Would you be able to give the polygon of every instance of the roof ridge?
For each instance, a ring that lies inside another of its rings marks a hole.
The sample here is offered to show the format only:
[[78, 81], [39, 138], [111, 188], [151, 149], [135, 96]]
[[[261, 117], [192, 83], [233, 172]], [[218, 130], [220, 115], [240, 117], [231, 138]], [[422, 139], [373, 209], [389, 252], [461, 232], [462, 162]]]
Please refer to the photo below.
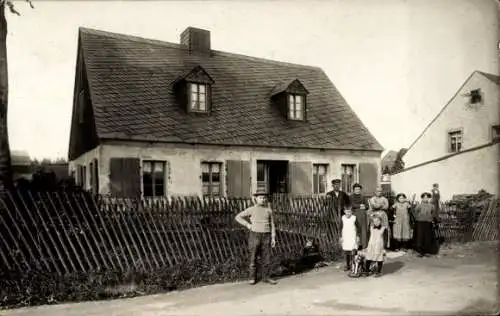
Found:
[[476, 72], [482, 75], [488, 79], [492, 81], [497, 84], [500, 84], [500, 75], [496, 75], [496, 74], [489, 73], [482, 71], [477, 70], [474, 72]]
[[[113, 32], [105, 31], [91, 28], [83, 27], [79, 27], [79, 32], [108, 37], [117, 39], [144, 43], [178, 49], [182, 48], [181, 44], [165, 41], [152, 39], [139, 36]], [[294, 67], [306, 68], [314, 70], [322, 70], [321, 67], [308, 65], [275, 60], [264, 58], [251, 56], [243, 54], [223, 51], [217, 50], [212, 49], [212, 53], [214, 53], [218, 56], [227, 57], [231, 57], [254, 61], [265, 62], [270, 64], [291, 66]]]

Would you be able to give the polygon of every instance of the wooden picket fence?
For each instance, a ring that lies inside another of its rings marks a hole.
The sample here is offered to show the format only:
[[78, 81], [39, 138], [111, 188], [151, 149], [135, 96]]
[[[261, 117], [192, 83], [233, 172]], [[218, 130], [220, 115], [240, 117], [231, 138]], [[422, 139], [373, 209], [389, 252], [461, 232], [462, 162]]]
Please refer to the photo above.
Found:
[[[46, 192], [7, 192], [0, 199], [0, 260], [4, 269], [11, 270], [35, 269], [60, 275], [82, 272], [109, 270], [116, 271], [140, 270], [151, 271], [162, 267], [179, 265], [198, 260], [218, 264], [233, 258], [247, 258], [247, 233], [234, 219], [236, 214], [253, 203], [252, 199], [238, 198], [211, 198], [183, 197], [149, 200], [113, 198], [82, 193]], [[337, 218], [329, 214], [327, 201], [323, 198], [295, 198], [281, 199], [276, 207], [275, 218], [278, 242], [275, 251], [279, 258], [296, 259], [300, 257], [308, 240], [312, 240], [321, 245], [322, 255], [326, 258], [333, 258], [338, 250], [333, 246], [338, 238]]]
[[[153, 271], [160, 268], [181, 265], [201, 260], [218, 266], [232, 258], [247, 258], [247, 233], [233, 220], [236, 214], [253, 203], [251, 198], [213, 198], [181, 197], [158, 199], [130, 199], [95, 196], [88, 193], [44, 192], [24, 192], [14, 191], [5, 193], [0, 198], [0, 269], [17, 271], [34, 270], [64, 275], [80, 272], [86, 273], [94, 271]], [[274, 196], [271, 201], [274, 212], [277, 231], [277, 247], [273, 250], [276, 258], [296, 260], [302, 256], [307, 241], [313, 241], [324, 259], [335, 259], [340, 250], [338, 244], [340, 218], [331, 211], [330, 199], [320, 196]], [[492, 240], [498, 238], [497, 226], [498, 204], [495, 198], [479, 215], [458, 205], [443, 204], [441, 216], [440, 233], [446, 241]]]

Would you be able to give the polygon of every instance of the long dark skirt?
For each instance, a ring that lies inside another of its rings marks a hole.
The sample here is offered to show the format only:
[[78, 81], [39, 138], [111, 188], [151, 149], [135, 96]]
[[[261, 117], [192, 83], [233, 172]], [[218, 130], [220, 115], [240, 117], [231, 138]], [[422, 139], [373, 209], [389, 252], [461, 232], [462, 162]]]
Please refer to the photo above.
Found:
[[415, 241], [415, 249], [418, 253], [423, 254], [434, 254], [436, 250], [435, 243], [436, 245], [433, 228], [433, 224], [430, 222], [421, 221], [417, 221], [415, 227], [414, 235]]
[[359, 234], [360, 240], [360, 245], [361, 249], [366, 249], [368, 245], [368, 218], [366, 212], [366, 210], [362, 210], [358, 209], [360, 210], [353, 210], [353, 214], [358, 222], [360, 230]]

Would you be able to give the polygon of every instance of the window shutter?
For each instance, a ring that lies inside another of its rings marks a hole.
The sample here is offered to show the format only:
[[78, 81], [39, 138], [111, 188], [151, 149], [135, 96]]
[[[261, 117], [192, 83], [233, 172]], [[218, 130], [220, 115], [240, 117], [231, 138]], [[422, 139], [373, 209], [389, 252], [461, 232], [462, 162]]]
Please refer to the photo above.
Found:
[[92, 177], [93, 181], [92, 186], [94, 195], [99, 193], [99, 182], [98, 161], [95, 157], [92, 161], [93, 168], [91, 171], [93, 175]]
[[123, 196], [122, 191], [123, 193], [122, 184], [122, 175], [123, 177], [122, 170], [122, 160], [124, 159], [118, 158], [111, 158], [110, 161], [110, 174], [109, 178], [110, 182], [110, 192], [112, 196]]
[[135, 197], [141, 194], [140, 181], [140, 160], [137, 158], [110, 158], [110, 191], [113, 196], [128, 197]]
[[302, 195], [307, 194], [312, 194], [312, 185], [313, 187], [312, 179], [313, 167], [312, 162], [289, 162], [289, 174], [290, 194], [298, 194]]
[[370, 195], [374, 194], [378, 183], [378, 169], [377, 164], [373, 163], [359, 163], [359, 182], [363, 187], [364, 193]]
[[227, 173], [226, 177], [227, 189], [227, 195], [230, 197], [240, 197], [242, 189], [241, 185], [242, 183], [242, 165], [240, 160], [227, 160], [226, 163]]
[[241, 189], [241, 196], [244, 197], [248, 197], [252, 196], [251, 187], [251, 168], [250, 161], [241, 161], [241, 172], [242, 176]]
[[124, 181], [122, 185], [124, 196], [129, 197], [136, 197], [141, 195], [141, 189], [140, 182], [141, 178], [140, 159], [136, 158], [123, 158], [122, 171], [124, 175], [122, 178]]

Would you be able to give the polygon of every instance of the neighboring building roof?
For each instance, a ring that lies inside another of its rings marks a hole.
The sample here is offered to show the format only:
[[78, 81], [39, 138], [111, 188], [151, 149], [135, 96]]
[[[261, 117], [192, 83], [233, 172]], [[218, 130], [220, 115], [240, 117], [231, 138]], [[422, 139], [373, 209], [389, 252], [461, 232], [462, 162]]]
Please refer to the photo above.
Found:
[[479, 71], [476, 71], [481, 74], [493, 82], [500, 85], [500, 76], [492, 74]]
[[408, 148], [407, 153], [425, 133], [430, 126], [434, 123], [445, 110], [448, 106], [455, 98], [469, 80], [477, 73], [482, 75], [497, 84], [500, 84], [500, 76], [487, 73], [476, 70], [467, 78], [453, 96], [449, 100], [436, 116], [432, 119], [430, 123], [426, 126], [422, 132]]
[[[84, 28], [80, 28], [80, 46], [82, 50], [98, 137], [104, 139], [138, 140], [212, 144], [310, 148], [366, 150], [383, 151], [382, 147], [363, 124], [326, 75], [320, 68], [274, 61], [211, 50], [211, 57], [191, 55], [180, 45]], [[210, 115], [189, 115], [182, 111], [176, 103], [172, 86], [178, 78], [199, 64], [214, 80], [212, 91], [212, 111]], [[307, 122], [286, 120], [272, 103], [270, 96], [276, 86], [297, 79], [307, 87]]]
[[24, 150], [11, 150], [11, 164], [14, 166], [19, 165], [23, 165], [23, 166], [32, 164], [31, 163], [31, 159], [28, 152]]

